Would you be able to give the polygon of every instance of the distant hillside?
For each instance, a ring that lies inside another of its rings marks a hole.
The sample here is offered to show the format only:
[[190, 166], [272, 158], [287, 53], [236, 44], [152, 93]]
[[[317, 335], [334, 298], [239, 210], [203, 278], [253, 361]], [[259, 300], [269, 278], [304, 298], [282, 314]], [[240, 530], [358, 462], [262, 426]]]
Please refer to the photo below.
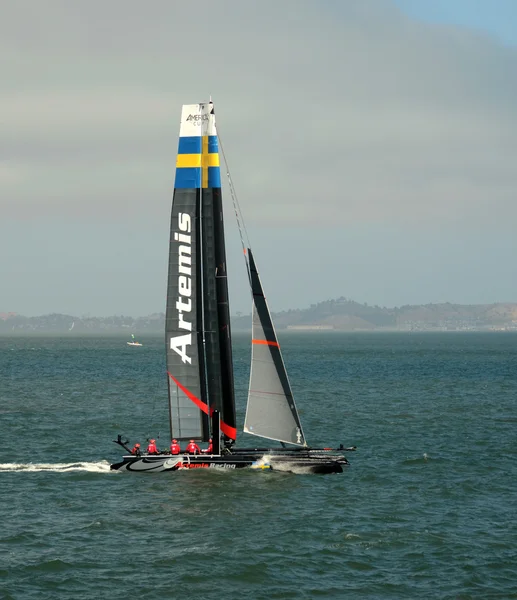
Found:
[[[329, 330], [356, 331], [391, 330], [405, 331], [424, 330], [464, 330], [517, 329], [517, 303], [480, 305], [461, 305], [448, 303], [440, 304], [412, 305], [390, 308], [361, 304], [343, 297], [311, 305], [308, 309], [289, 310], [274, 314], [274, 321], [277, 329], [303, 330]], [[233, 320], [233, 326], [239, 328], [244, 327], [249, 318], [240, 317]]]
[[[276, 329], [291, 330], [386, 331], [503, 330], [517, 330], [517, 303], [480, 305], [437, 304], [413, 305], [391, 308], [366, 305], [342, 297], [312, 305], [306, 309], [289, 310], [273, 314]], [[26, 317], [10, 313], [0, 313], [0, 334], [4, 335], [37, 333], [112, 334], [161, 334], [164, 330], [164, 313], [158, 313], [144, 317], [135, 318], [126, 316], [98, 317], [77, 317], [69, 315], [55, 314], [33, 317]], [[249, 330], [251, 326], [251, 315], [243, 316], [232, 316], [232, 326], [234, 330]]]

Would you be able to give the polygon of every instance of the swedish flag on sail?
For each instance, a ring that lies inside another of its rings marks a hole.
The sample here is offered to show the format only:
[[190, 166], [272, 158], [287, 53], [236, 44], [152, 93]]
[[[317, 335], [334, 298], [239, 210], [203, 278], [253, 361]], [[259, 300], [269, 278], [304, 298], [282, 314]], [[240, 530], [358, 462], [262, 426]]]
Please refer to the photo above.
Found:
[[178, 151], [176, 167], [175, 188], [220, 188], [221, 185], [217, 135], [213, 110], [213, 104], [210, 102], [201, 104], [184, 105], [182, 111]]

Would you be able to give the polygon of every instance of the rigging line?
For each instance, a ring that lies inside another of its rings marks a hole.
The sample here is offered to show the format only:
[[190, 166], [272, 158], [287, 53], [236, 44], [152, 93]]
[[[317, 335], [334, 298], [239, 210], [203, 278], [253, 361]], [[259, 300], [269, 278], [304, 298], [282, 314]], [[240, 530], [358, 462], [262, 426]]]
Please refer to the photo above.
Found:
[[[230, 172], [228, 162], [226, 158], [222, 141], [220, 134], [218, 132], [219, 143], [229, 185], [230, 193], [237, 222], [241, 243], [245, 255], [246, 253], [246, 247], [250, 247], [249, 237], [244, 220], [233, 182]], [[244, 230], [244, 236], [242, 235]]]
[[[225, 167], [235, 215], [239, 232], [241, 244], [242, 245], [244, 260], [250, 286], [250, 290], [252, 293], [252, 281], [250, 267], [247, 250], [245, 249], [251, 247], [247, 231], [242, 212], [233, 183], [221, 138], [218, 132], [218, 138]], [[244, 235], [246, 239], [246, 244], [243, 235], [243, 229], [244, 231]]]

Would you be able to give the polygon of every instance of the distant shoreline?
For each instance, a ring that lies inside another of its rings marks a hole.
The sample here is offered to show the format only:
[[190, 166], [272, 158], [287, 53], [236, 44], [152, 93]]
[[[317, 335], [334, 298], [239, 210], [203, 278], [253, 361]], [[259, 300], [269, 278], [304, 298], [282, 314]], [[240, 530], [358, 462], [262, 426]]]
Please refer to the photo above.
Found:
[[[314, 304], [305, 309], [293, 309], [272, 314], [276, 330], [291, 333], [372, 332], [435, 332], [458, 331], [517, 331], [517, 303], [501, 303], [482, 305], [462, 305], [449, 303], [405, 306], [390, 308], [362, 304], [343, 297]], [[13, 313], [0, 313], [0, 335], [17, 335], [21, 333], [32, 335], [37, 333], [71, 335], [112, 335], [129, 336], [161, 335], [165, 328], [165, 314], [157, 313], [137, 318], [126, 316], [94, 317], [79, 317], [63, 314], [52, 314], [33, 317], [27, 317]], [[234, 332], [246, 332], [251, 330], [251, 315], [238, 314], [231, 317], [231, 327]]]
[[[417, 330], [377, 329], [348, 331], [344, 330], [291, 330], [283, 329], [278, 331], [279, 337], [290, 336], [296, 337], [311, 336], [323, 336], [384, 335], [398, 334], [405, 335], [415, 335], [460, 334], [464, 335], [477, 334], [517, 334], [517, 329], [488, 329], [466, 330]], [[115, 331], [108, 332], [104, 331], [98, 332], [93, 331], [85, 332], [71, 332], [35, 331], [22, 330], [14, 332], [0, 332], [0, 339], [19, 338], [57, 338], [61, 339], [100, 338], [126, 340], [124, 333]], [[145, 340], [161, 340], [164, 336], [163, 332], [149, 332], [138, 335], [145, 348]], [[232, 330], [233, 337], [251, 336], [251, 329], [249, 330]]]

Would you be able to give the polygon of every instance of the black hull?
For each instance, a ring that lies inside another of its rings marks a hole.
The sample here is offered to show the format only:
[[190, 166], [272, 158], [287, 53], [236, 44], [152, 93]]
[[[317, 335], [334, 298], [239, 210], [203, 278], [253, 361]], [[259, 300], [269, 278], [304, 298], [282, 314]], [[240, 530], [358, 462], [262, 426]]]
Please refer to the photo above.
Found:
[[344, 456], [333, 451], [299, 449], [301, 450], [275, 449], [239, 449], [223, 455], [173, 455], [167, 454], [135, 456], [131, 455], [124, 456], [122, 461], [111, 465], [111, 470], [123, 470], [133, 472], [171, 472], [189, 469], [237, 469], [246, 468], [260, 470], [273, 470], [304, 474], [320, 474], [343, 473], [343, 467], [349, 464]]

